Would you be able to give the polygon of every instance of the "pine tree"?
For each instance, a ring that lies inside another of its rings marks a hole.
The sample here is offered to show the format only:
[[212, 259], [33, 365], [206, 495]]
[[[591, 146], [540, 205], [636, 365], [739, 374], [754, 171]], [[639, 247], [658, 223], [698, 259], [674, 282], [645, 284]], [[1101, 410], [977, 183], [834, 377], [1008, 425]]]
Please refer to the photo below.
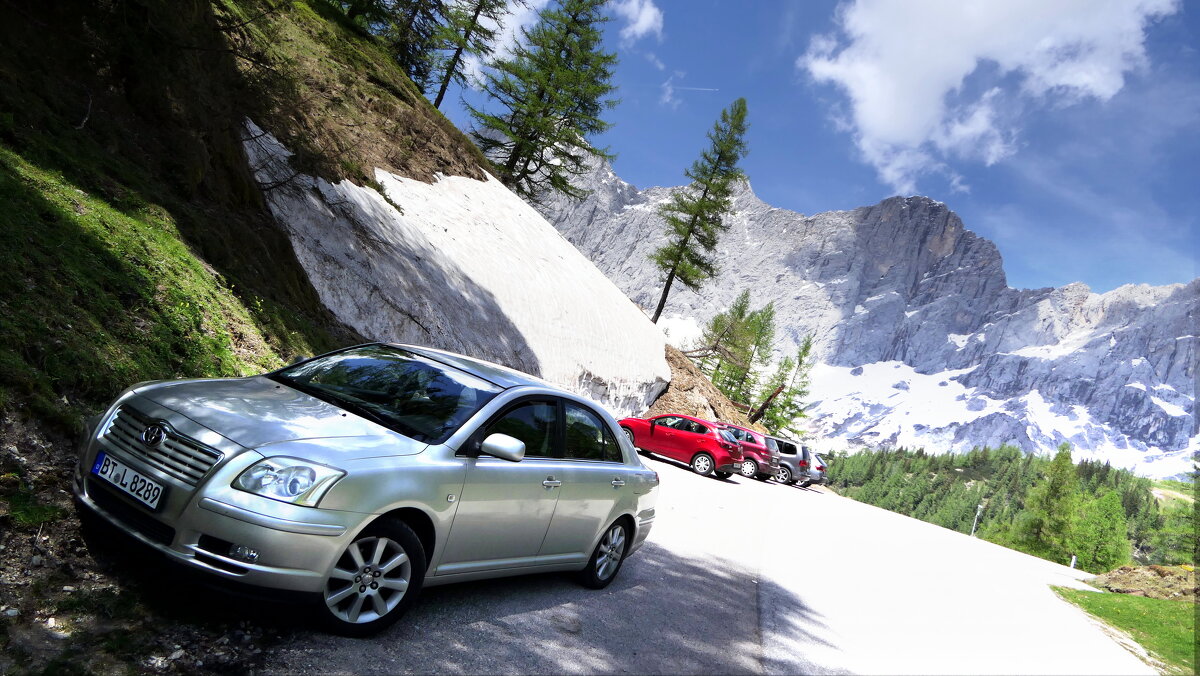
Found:
[[1089, 572], [1098, 573], [1106, 572], [1128, 561], [1130, 557], [1131, 544], [1126, 535], [1127, 524], [1119, 493], [1111, 490], [1100, 497], [1087, 503], [1081, 513], [1074, 537], [1074, 551], [1077, 555], [1079, 567]]
[[714, 252], [720, 233], [728, 228], [723, 219], [731, 208], [731, 193], [734, 182], [743, 176], [737, 164], [747, 152], [744, 136], [747, 128], [745, 98], [739, 98], [721, 113], [720, 118], [708, 135], [710, 146], [701, 153], [700, 157], [685, 173], [691, 185], [673, 193], [670, 200], [658, 210], [666, 222], [668, 243], [653, 254], [650, 259], [665, 273], [664, 287], [651, 320], [656, 323], [661, 315], [672, 286], [676, 280], [694, 290], [717, 272], [718, 267]]
[[615, 100], [606, 98], [616, 87], [610, 83], [617, 56], [601, 50], [601, 25], [609, 19], [602, 12], [603, 0], [563, 0], [542, 10], [536, 26], [523, 32], [524, 42], [518, 45], [510, 58], [497, 61], [484, 77], [483, 90], [505, 110], [495, 115], [468, 105], [478, 128], [472, 135], [483, 152], [496, 159], [503, 181], [516, 193], [536, 203], [548, 189], [581, 199], [588, 192], [571, 184], [571, 177], [586, 172], [588, 156], [612, 159], [608, 151], [591, 146], [585, 137], [607, 130], [610, 125], [599, 117], [603, 110], [617, 105]]
[[449, 6], [446, 15], [446, 24], [442, 33], [443, 40], [450, 53], [444, 63], [444, 70], [434, 102], [434, 107], [439, 107], [451, 82], [466, 84], [466, 78], [463, 72], [463, 57], [469, 54], [484, 59], [492, 54], [497, 31], [492, 25], [499, 26], [510, 11], [507, 0], [463, 0]]
[[1069, 559], [1079, 494], [1078, 480], [1068, 444], [1063, 443], [1051, 463], [1047, 477], [1032, 488], [1025, 503], [1025, 509], [1018, 516], [1010, 532], [1011, 546], [1036, 556], [1063, 563]]
[[751, 422], [762, 422], [769, 430], [786, 430], [798, 419], [803, 418], [805, 405], [803, 400], [809, 393], [809, 372], [813, 366], [810, 358], [813, 342], [813, 335], [806, 336], [799, 349], [795, 358], [786, 357], [781, 362], [775, 374], [767, 381], [760, 394], [760, 404], [749, 416]]

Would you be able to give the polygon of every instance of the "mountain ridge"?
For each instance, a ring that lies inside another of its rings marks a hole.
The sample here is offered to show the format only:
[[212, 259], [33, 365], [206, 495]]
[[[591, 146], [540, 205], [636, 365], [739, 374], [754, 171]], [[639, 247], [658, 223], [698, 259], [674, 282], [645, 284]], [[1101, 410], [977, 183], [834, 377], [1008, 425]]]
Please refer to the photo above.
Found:
[[[890, 197], [875, 205], [808, 216], [766, 204], [745, 182], [735, 192], [729, 226], [718, 247], [722, 271], [698, 292], [673, 288], [662, 323], [677, 344], [698, 335], [700, 326], [746, 288], [755, 289], [755, 306], [775, 301], [777, 314], [776, 358], [793, 351], [805, 334], [814, 334], [814, 355], [822, 367], [814, 373], [811, 431], [823, 437], [874, 445], [926, 443], [963, 451], [976, 443], [1016, 442], [1028, 451], [1047, 451], [1065, 440], [1087, 454], [1164, 476], [1189, 470], [1188, 455], [1200, 447], [1194, 416], [1196, 318], [1200, 315], [1200, 280], [1156, 287], [1131, 283], [1100, 294], [1078, 282], [1059, 287], [1020, 289], [1009, 287], [997, 245], [973, 232], [944, 203], [925, 197]], [[662, 284], [647, 255], [664, 240], [656, 209], [674, 188], [637, 188], [619, 178], [608, 164], [598, 163], [580, 181], [593, 194], [578, 203], [552, 197], [541, 209], [549, 221], [645, 310], [657, 299]], [[962, 409], [956, 421], [921, 410], [912, 382], [936, 377], [935, 387], [961, 387], [950, 404]], [[845, 386], [853, 371], [872, 364], [893, 364], [908, 376], [879, 388]]]

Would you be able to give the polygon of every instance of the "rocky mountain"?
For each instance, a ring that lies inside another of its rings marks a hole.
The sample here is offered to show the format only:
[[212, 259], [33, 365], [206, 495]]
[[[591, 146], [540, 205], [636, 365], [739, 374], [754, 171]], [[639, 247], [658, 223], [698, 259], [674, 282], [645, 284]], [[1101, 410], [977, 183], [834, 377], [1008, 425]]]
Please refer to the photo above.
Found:
[[[1059, 288], [1015, 289], [1007, 285], [1000, 253], [993, 243], [971, 232], [945, 204], [925, 197], [890, 198], [874, 206], [809, 216], [765, 204], [745, 183], [736, 195], [729, 229], [720, 242], [721, 273], [697, 293], [675, 286], [661, 321], [677, 345], [696, 339], [701, 326], [745, 289], [751, 289], [754, 306], [776, 303], [776, 357], [793, 351], [806, 334], [814, 334], [816, 360], [808, 425], [819, 448], [855, 444], [924, 446], [936, 452], [1009, 442], [1035, 453], [1069, 441], [1081, 457], [1099, 457], [1161, 477], [1189, 471], [1191, 454], [1200, 449], [1195, 413], [1196, 347], [1200, 314], [1200, 281], [1165, 286], [1127, 285], [1100, 295], [1079, 282]], [[643, 309], [652, 309], [661, 290], [660, 275], [647, 258], [665, 239], [656, 209], [669, 196], [670, 188], [635, 189], [604, 164], [593, 167], [582, 183], [594, 192], [584, 201], [552, 200], [541, 208], [549, 220]]]

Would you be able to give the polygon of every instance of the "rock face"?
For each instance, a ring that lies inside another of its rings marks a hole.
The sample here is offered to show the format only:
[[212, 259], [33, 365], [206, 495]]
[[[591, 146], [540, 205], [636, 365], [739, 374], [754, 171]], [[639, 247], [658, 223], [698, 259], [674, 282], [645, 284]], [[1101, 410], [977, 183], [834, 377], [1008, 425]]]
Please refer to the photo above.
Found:
[[259, 184], [278, 186], [264, 192], [271, 211], [288, 234], [298, 258], [323, 302], [338, 318], [371, 339], [431, 346], [486, 359], [533, 374], [605, 404], [617, 417], [645, 411], [666, 385], [671, 373], [664, 356], [664, 335], [629, 299], [537, 213], [497, 181], [445, 176], [431, 185], [376, 170], [383, 193], [345, 181], [333, 184], [318, 178], [295, 174], [287, 162], [290, 153], [273, 138], [249, 122], [244, 144]]
[[[820, 445], [844, 446], [820, 438], [867, 444], [925, 445], [931, 450], [961, 450], [976, 445], [1014, 442], [1034, 453], [1068, 440], [1082, 456], [1102, 457], [1155, 475], [1169, 476], [1190, 470], [1190, 454], [1200, 449], [1194, 406], [1200, 282], [1164, 286], [1128, 285], [1100, 295], [1081, 284], [1029, 290], [1009, 288], [996, 245], [970, 232], [946, 205], [925, 197], [891, 198], [873, 206], [807, 216], [763, 203], [745, 183], [735, 196], [735, 210], [719, 245], [722, 273], [696, 293], [675, 286], [662, 321], [675, 344], [698, 337], [700, 326], [749, 288], [755, 307], [775, 302], [777, 327], [776, 356], [792, 353], [806, 334], [814, 334], [817, 362], [809, 424]], [[552, 200], [541, 209], [548, 219], [641, 307], [652, 309], [661, 291], [661, 276], [647, 258], [665, 240], [656, 210], [672, 189], [637, 189], [619, 179], [607, 165], [597, 165], [582, 183], [595, 192], [583, 201]]]

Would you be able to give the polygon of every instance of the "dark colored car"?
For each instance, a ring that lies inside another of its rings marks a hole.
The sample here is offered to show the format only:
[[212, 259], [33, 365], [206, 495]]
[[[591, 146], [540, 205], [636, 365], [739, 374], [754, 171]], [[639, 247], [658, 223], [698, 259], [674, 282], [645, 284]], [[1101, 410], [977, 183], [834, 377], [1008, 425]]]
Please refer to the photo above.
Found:
[[620, 420], [619, 424], [635, 447], [682, 462], [688, 463], [697, 474], [706, 475], [713, 473], [720, 478], [727, 478], [737, 471], [744, 459], [740, 444], [729, 434], [723, 434], [719, 424], [686, 415], [668, 414], [646, 419], [631, 417]]
[[738, 470], [742, 476], [764, 480], [775, 477], [779, 467], [779, 453], [777, 449], [770, 446], [764, 435], [746, 428], [726, 423], [720, 423], [740, 442], [744, 458]]
[[808, 448], [796, 442], [776, 436], [772, 436], [768, 439], [776, 444], [780, 453], [780, 463], [776, 475], [776, 480], [782, 483], [790, 485], [802, 480], [807, 482], [811, 459], [811, 455]]

